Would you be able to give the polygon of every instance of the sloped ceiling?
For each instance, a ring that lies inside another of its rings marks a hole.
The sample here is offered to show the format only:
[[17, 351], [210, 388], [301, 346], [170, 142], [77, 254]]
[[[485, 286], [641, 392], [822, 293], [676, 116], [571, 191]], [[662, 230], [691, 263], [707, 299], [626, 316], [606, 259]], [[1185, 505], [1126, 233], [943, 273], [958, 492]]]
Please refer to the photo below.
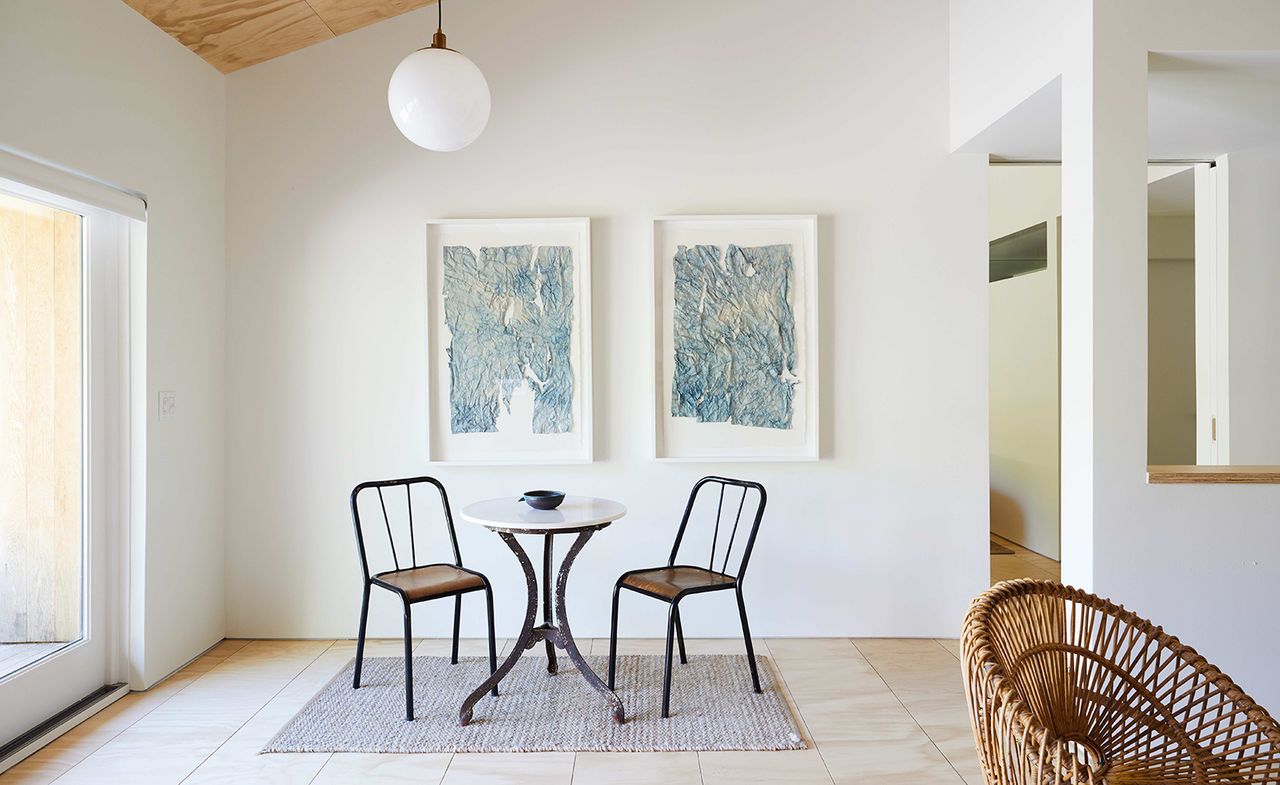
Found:
[[423, 6], [433, 4], [433, 0], [123, 0], [127, 4], [222, 72], [229, 73], [288, 53]]

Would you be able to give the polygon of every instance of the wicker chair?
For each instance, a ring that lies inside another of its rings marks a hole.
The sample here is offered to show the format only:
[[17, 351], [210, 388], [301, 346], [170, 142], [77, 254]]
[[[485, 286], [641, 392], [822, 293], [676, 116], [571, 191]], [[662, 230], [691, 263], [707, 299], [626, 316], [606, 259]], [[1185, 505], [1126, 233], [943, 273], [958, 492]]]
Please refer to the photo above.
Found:
[[999, 584], [973, 602], [964, 624], [962, 655], [966, 692], [977, 745], [988, 785], [1050, 785], [1058, 783], [1135, 784], [1280, 783], [1280, 726], [1233, 682], [1193, 650], [1149, 622], [1099, 597], [1055, 583], [1018, 579]]

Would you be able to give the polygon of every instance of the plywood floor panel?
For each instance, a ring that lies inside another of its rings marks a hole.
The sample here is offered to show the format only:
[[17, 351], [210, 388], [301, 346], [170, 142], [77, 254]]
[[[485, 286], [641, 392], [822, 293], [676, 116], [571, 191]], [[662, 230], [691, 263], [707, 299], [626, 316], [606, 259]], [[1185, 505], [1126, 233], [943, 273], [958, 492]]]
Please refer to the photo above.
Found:
[[[475, 782], [581, 785], [596, 782], [708, 785], [747, 781], [823, 785], [860, 782], [973, 783], [977, 757], [957, 718], [964, 717], [959, 664], [953, 654], [954, 642], [926, 640], [757, 639], [757, 651], [771, 655], [805, 729], [822, 728], [811, 750], [775, 752], [653, 753], [549, 753], [486, 755], [370, 755], [314, 754], [258, 755], [257, 750], [352, 656], [352, 641], [226, 641], [147, 693], [135, 693], [0, 776], [0, 784], [118, 781], [157, 783], [279, 782], [318, 783], [358, 782], [380, 785], [411, 782], [456, 785]], [[448, 643], [428, 638], [416, 644], [418, 652], [445, 652]], [[371, 641], [371, 652], [397, 651], [400, 641]], [[627, 651], [647, 650], [648, 641], [623, 641]], [[719, 650], [729, 642], [699, 641], [698, 647]], [[483, 651], [481, 641], [466, 641], [464, 652]], [[598, 653], [605, 641], [585, 642]]]

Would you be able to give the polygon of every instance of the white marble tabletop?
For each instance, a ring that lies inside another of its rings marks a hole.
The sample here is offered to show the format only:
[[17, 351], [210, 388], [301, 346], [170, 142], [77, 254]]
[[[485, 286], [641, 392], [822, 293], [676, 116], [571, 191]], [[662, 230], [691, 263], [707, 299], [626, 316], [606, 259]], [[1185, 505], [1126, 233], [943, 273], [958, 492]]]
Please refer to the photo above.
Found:
[[548, 533], [569, 532], [610, 523], [626, 515], [626, 507], [618, 502], [601, 498], [567, 495], [559, 507], [553, 510], [535, 510], [526, 503], [518, 500], [519, 493], [504, 497], [485, 500], [465, 506], [461, 512], [462, 519], [496, 531], [535, 533]]

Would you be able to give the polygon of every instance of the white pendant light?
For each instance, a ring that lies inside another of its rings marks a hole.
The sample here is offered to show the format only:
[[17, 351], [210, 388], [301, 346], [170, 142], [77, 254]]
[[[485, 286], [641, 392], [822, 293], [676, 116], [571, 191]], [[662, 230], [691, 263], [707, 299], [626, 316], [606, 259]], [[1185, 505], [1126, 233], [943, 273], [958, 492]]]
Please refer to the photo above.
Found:
[[470, 59], [446, 46], [446, 38], [442, 30], [442, 0], [437, 0], [439, 23], [431, 46], [409, 54], [393, 72], [388, 89], [388, 105], [396, 126], [407, 139], [423, 148], [444, 152], [459, 150], [472, 142], [484, 131], [489, 116], [491, 99], [487, 82], [479, 69]]

